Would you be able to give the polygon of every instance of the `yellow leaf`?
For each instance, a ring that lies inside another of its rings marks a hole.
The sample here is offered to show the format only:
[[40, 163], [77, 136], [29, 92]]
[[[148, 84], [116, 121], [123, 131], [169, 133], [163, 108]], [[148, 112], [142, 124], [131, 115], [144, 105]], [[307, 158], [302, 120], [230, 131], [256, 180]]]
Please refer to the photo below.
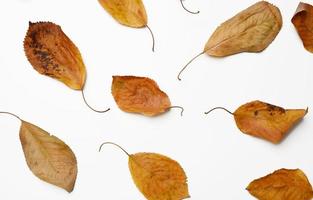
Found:
[[117, 21], [123, 25], [136, 28], [146, 27], [147, 23], [147, 16], [143, 2], [140, 0], [99, 0], [100, 3], [107, 12]]
[[165, 112], [170, 109], [171, 105], [170, 101], [166, 93], [163, 92], [158, 86], [156, 82], [149, 78], [144, 77], [126, 76], [113, 76], [112, 87], [112, 94], [116, 102], [120, 109], [126, 112], [139, 113], [148, 116], [154, 116]]
[[24, 153], [27, 164], [30, 169], [33, 173], [35, 175], [42, 180], [62, 188], [69, 192], [73, 190], [75, 184], [77, 173], [77, 165], [76, 158], [69, 146], [68, 146], [62, 141], [56, 137], [51, 135], [47, 132], [36, 126], [27, 122], [23, 121], [20, 130], [20, 138]]
[[126, 151], [120, 146], [114, 143], [110, 142], [104, 142], [100, 147], [99, 152], [103, 145], [110, 144], [115, 146], [121, 149], [129, 158], [128, 163], [129, 169], [135, 184], [142, 194], [149, 200], [180, 200], [185, 199], [190, 197], [189, 195], [186, 175], [183, 169], [179, 163], [166, 156], [154, 153], [142, 153], [130, 154]]
[[179, 200], [184, 199], [189, 197], [187, 182], [187, 178], [183, 170], [179, 164], [175, 161], [169, 158], [159, 154], [151, 153], [138, 153], [129, 156], [129, 168], [133, 179], [135, 183], [138, 188], [144, 195], [148, 200], [166, 200], [164, 199]]
[[30, 21], [29, 26], [24, 42], [24, 50], [27, 57], [29, 61], [36, 71], [37, 71], [41, 74], [47, 75], [60, 81], [67, 85], [69, 87], [76, 90], [81, 90], [84, 86], [85, 81], [86, 77], [86, 70], [79, 49], [75, 45], [65, 34], [62, 30], [60, 26], [50, 22], [45, 22], [31, 23]]
[[312, 187], [307, 178], [305, 174], [299, 169], [294, 170], [284, 169], [280, 169], [271, 174], [251, 182], [247, 188], [251, 195], [255, 197], [260, 200], [309, 200], [313, 198], [313, 192]]
[[143, 3], [142, 0], [98, 0], [99, 2], [106, 11], [118, 22], [123, 25], [134, 28], [147, 28], [149, 31], [151, 35], [153, 44], [152, 45], [152, 51], [154, 52], [155, 43], [155, 39], [153, 33], [151, 29], [148, 25], [148, 21], [146, 11]]

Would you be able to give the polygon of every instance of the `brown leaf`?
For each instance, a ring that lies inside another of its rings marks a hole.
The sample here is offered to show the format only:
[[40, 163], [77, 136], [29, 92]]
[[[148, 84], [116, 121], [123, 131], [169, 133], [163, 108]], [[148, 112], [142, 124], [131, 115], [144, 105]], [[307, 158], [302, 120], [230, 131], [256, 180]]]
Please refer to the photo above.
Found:
[[300, 2], [297, 9], [295, 14], [292, 19], [292, 22], [297, 30], [297, 31], [299, 35], [302, 40], [304, 46], [309, 52], [313, 53], [313, 6], [309, 4]]
[[175, 161], [165, 156], [159, 154], [151, 153], [138, 153], [129, 156], [129, 168], [133, 179], [137, 187], [143, 194], [148, 200], [166, 200], [164, 199], [179, 200], [184, 199], [190, 197], [188, 191], [187, 178], [184, 171], [180, 165]]
[[117, 21], [123, 25], [136, 28], [146, 27], [147, 23], [147, 16], [143, 2], [140, 0], [99, 0], [99, 2], [108, 13]]
[[42, 180], [62, 188], [69, 192], [73, 190], [75, 184], [77, 173], [77, 164], [75, 156], [71, 149], [62, 141], [56, 137], [51, 135], [47, 132], [36, 126], [27, 122], [23, 121], [20, 130], [20, 138], [26, 160], [27, 164], [32, 172], [39, 178]]
[[126, 76], [113, 76], [112, 86], [111, 91], [112, 89], [112, 94], [116, 102], [120, 109], [126, 112], [135, 113], [139, 113], [148, 116], [154, 116], [166, 112], [170, 108], [171, 104], [167, 94], [160, 90], [156, 82], [149, 78], [144, 77]]
[[280, 107], [259, 101], [254, 101], [249, 103], [245, 104], [240, 107], [234, 112], [234, 116], [236, 123], [238, 127], [242, 132], [247, 134], [265, 139], [274, 143], [279, 143], [292, 127], [300, 120], [305, 116], [308, 110], [302, 109], [288, 109], [286, 110]]
[[31, 63], [35, 70], [42, 74], [49, 76], [58, 80], [62, 82], [72, 89], [78, 90], [82, 90], [85, 82], [86, 77], [86, 73], [85, 66], [78, 48], [75, 45], [65, 34], [62, 30], [60, 26], [50, 22], [45, 22], [31, 23], [30, 21], [29, 26], [24, 42], [24, 50], [27, 57], [30, 63]]
[[282, 26], [282, 17], [279, 9], [275, 6], [265, 1], [260, 1], [239, 13], [219, 26], [212, 35], [206, 44], [204, 50], [208, 55], [219, 57], [223, 57], [242, 52], [259, 52], [264, 50], [275, 38], [279, 32]]
[[260, 200], [309, 200], [313, 198], [313, 192], [312, 187], [308, 180], [306, 176], [300, 169], [292, 170], [284, 169], [280, 169], [271, 174], [251, 182], [247, 188], [251, 195], [255, 197]]
[[205, 113], [208, 114], [214, 110], [218, 109], [222, 109], [233, 115], [236, 122], [237, 126], [243, 133], [264, 139], [273, 143], [277, 143], [281, 142], [284, 137], [307, 113], [309, 109], [286, 109], [260, 101], [253, 101], [240, 106], [234, 113], [222, 107], [216, 107]]

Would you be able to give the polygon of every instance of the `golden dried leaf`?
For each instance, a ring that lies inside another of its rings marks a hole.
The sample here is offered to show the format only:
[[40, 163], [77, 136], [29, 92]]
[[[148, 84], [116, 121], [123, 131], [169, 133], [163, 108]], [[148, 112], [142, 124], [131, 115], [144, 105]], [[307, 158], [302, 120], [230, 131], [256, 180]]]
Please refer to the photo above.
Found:
[[133, 179], [137, 187], [148, 200], [163, 200], [167, 199], [176, 200], [181, 200], [190, 197], [188, 191], [187, 178], [184, 171], [180, 165], [175, 161], [169, 158], [159, 154], [151, 153], [138, 153], [129, 156], [129, 168]]
[[31, 23], [30, 21], [29, 26], [24, 42], [24, 50], [27, 57], [30, 63], [31, 63], [35, 70], [42, 74], [49, 76], [58, 80], [62, 82], [71, 88], [77, 90], [81, 90], [84, 86], [85, 81], [86, 77], [86, 73], [85, 66], [78, 48], [75, 45], [65, 34], [62, 30], [60, 26], [50, 22], [45, 22]]
[[260, 200], [309, 200], [313, 198], [313, 192], [312, 187], [308, 180], [306, 176], [300, 169], [292, 170], [284, 169], [280, 169], [271, 174], [251, 182], [247, 188], [251, 195], [255, 197]]
[[265, 49], [275, 38], [279, 32], [282, 26], [282, 17], [279, 9], [275, 6], [265, 1], [260, 1], [241, 12], [232, 18], [228, 20], [219, 26], [212, 35], [206, 44], [204, 50], [208, 55], [219, 57], [223, 57], [242, 52], [259, 52]]
[[259, 137], [274, 143], [279, 143], [292, 127], [300, 120], [305, 116], [308, 110], [304, 109], [286, 109], [266, 103], [259, 101], [255, 101], [248, 103], [241, 106], [233, 113], [237, 125], [240, 130], [244, 133], [254, 136]]
[[27, 164], [30, 169], [36, 176], [42, 180], [62, 188], [69, 192], [73, 190], [75, 184], [77, 173], [77, 164], [75, 156], [71, 149], [62, 141], [56, 137], [51, 135], [47, 132], [36, 126], [27, 122], [23, 121], [20, 130], [20, 138], [26, 160]]
[[113, 76], [112, 86], [111, 91], [112, 89], [112, 94], [116, 102], [120, 109], [126, 112], [135, 113], [139, 113], [148, 116], [154, 116], [166, 112], [170, 108], [171, 104], [167, 94], [160, 90], [156, 82], [149, 78], [144, 77], [128, 76]]
[[300, 2], [297, 9], [295, 14], [292, 19], [292, 22], [297, 30], [297, 31], [299, 35], [302, 40], [304, 46], [309, 52], [313, 53], [313, 6], [309, 4]]
[[106, 11], [117, 21], [121, 24], [127, 26], [137, 28], [146, 27], [147, 25], [147, 16], [144, 5], [142, 1], [143, 0], [99, 0], [99, 2]]

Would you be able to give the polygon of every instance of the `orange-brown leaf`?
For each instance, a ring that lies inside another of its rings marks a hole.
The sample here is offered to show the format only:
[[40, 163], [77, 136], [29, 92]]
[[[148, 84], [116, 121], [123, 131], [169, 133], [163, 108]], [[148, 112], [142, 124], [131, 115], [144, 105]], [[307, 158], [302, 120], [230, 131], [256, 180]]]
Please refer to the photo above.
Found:
[[126, 112], [135, 113], [139, 113], [148, 116], [154, 116], [166, 112], [170, 108], [171, 104], [167, 94], [160, 90], [156, 82], [149, 78], [144, 77], [128, 76], [113, 76], [112, 87], [112, 94], [116, 102], [120, 109]]
[[255, 197], [260, 200], [309, 200], [313, 198], [313, 192], [312, 187], [308, 180], [306, 176], [300, 169], [292, 170], [284, 169], [280, 169], [271, 174], [251, 182], [247, 188], [251, 195]]
[[27, 57], [29, 61], [36, 71], [42, 74], [49, 76], [58, 80], [62, 82], [72, 89], [79, 90], [83, 88], [85, 82], [86, 74], [85, 66], [82, 59], [81, 55], [78, 49], [75, 45], [65, 34], [62, 30], [60, 26], [50, 22], [45, 22], [31, 23], [30, 21], [29, 26], [24, 42], [24, 50]]
[[20, 138], [24, 153], [27, 164], [30, 169], [33, 173], [35, 175], [42, 180], [62, 188], [69, 192], [73, 190], [75, 184], [77, 173], [77, 165], [76, 158], [69, 146], [68, 146], [62, 141], [56, 137], [51, 135], [47, 132], [40, 128], [28, 122], [23, 121], [20, 130]]
[[107, 12], [117, 21], [121, 24], [127, 26], [137, 28], [145, 27], [147, 24], [147, 16], [144, 5], [142, 1], [143, 0], [99, 0], [100, 3]]
[[242, 132], [251, 135], [265, 139], [274, 143], [279, 143], [292, 127], [307, 114], [307, 110], [303, 109], [286, 109], [266, 103], [259, 101], [254, 101], [243, 105], [237, 109], [234, 113], [235, 120], [238, 127]]
[[206, 44], [204, 50], [204, 52], [211, 56], [222, 57], [242, 52], [259, 52], [264, 50], [275, 38], [279, 32], [282, 26], [282, 19], [280, 11], [277, 7], [265, 1], [260, 1], [239, 13], [219, 26], [212, 35]]
[[309, 4], [300, 2], [297, 9], [295, 14], [292, 19], [292, 22], [297, 30], [297, 31], [299, 35], [302, 40], [304, 46], [309, 52], [313, 53], [313, 6]]
[[175, 161], [165, 156], [159, 154], [151, 153], [138, 153], [129, 156], [129, 168], [133, 179], [137, 187], [148, 200], [163, 200], [167, 199], [176, 200], [181, 200], [190, 197], [188, 191], [187, 178], [184, 171], [180, 165]]

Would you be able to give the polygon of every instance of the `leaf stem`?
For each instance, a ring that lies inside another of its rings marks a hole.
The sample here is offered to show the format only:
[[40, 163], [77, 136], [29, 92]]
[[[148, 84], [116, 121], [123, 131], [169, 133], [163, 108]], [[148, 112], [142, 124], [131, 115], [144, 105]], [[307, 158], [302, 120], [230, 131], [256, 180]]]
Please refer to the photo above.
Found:
[[123, 151], [126, 155], [130, 157], [130, 154], [123, 148], [119, 145], [115, 143], [111, 142], [105, 142], [101, 144], [99, 148], [99, 152], [100, 152], [103, 146], [109, 144], [117, 147]]
[[0, 111], [0, 114], [7, 114], [12, 116], [16, 118], [21, 121], [23, 121], [20, 117], [10, 112]]
[[180, 82], [181, 80], [181, 78], [180, 77], [183, 71], [187, 68], [190, 63], [191, 63], [196, 59], [205, 53], [204, 51], [198, 54], [194, 57], [182, 68], [177, 77]]
[[167, 109], [171, 109], [176, 108], [181, 109], [181, 116], [183, 116], [184, 108], [180, 106], [172, 106]]
[[183, 2], [185, 0], [180, 0], [181, 4], [183, 8], [183, 9], [192, 14], [199, 14], [200, 12], [201, 11], [196, 11], [196, 12], [188, 10], [185, 6]]
[[100, 113], [104, 113], [110, 110], [110, 108], [109, 108], [105, 110], [104, 110], [100, 111], [102, 110], [97, 110], [90, 106], [86, 100], [84, 92], [84, 88], [80, 91], [82, 91], [82, 96], [85, 103], [89, 108], [95, 112]]
[[151, 35], [153, 44], [152, 45], [152, 50], [154, 53], [155, 49], [155, 40], [154, 35], [151, 29], [147, 24], [146, 26], [149, 31]]
[[223, 107], [216, 107], [204, 113], [207, 114], [208, 114], [215, 110], [220, 109], [225, 111], [232, 115], [234, 115], [234, 113], [233, 113], [227, 109]]

